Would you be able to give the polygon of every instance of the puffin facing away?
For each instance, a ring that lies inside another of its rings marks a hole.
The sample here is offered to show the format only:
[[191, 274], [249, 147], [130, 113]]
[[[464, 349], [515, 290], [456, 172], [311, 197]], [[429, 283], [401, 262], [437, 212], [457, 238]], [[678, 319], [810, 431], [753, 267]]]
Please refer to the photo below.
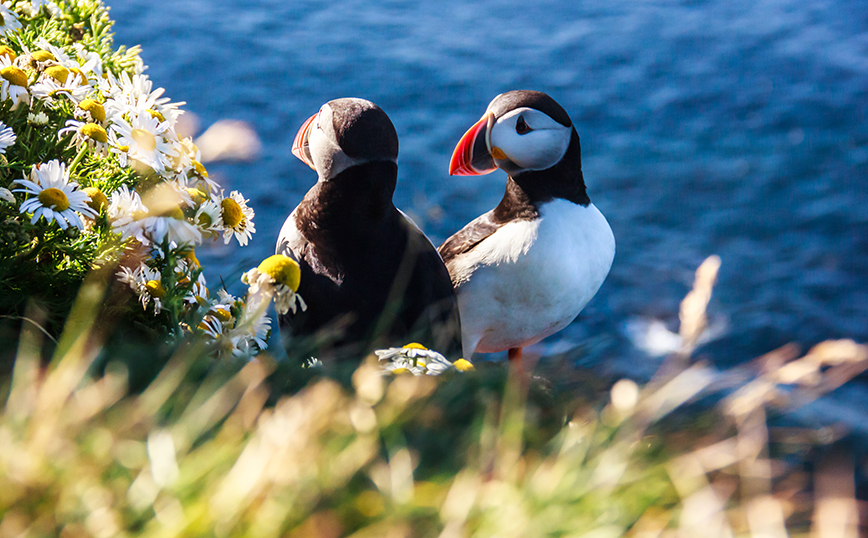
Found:
[[414, 223], [394, 206], [392, 199], [397, 179], [398, 138], [392, 122], [380, 108], [365, 99], [346, 98], [329, 101], [301, 126], [291, 152], [317, 172], [318, 180], [282, 225], [275, 252], [294, 258], [302, 268], [299, 292], [309, 307], [304, 311], [279, 317], [280, 328], [294, 336], [316, 336], [321, 359], [361, 359], [373, 349], [416, 342], [458, 359], [461, 349], [458, 306], [446, 267], [433, 245]]
[[482, 175], [499, 168], [508, 174], [505, 194], [497, 207], [475, 219], [443, 243], [439, 249], [448, 269], [458, 297], [461, 318], [464, 357], [469, 360], [474, 352], [488, 353], [508, 350], [509, 359], [521, 367], [522, 349], [564, 328], [574, 319], [600, 288], [610, 269], [615, 253], [614, 236], [605, 218], [589, 199], [582, 174], [579, 137], [566, 111], [547, 94], [534, 91], [512, 91], [496, 96], [482, 117], [460, 140], [450, 161], [450, 175]]

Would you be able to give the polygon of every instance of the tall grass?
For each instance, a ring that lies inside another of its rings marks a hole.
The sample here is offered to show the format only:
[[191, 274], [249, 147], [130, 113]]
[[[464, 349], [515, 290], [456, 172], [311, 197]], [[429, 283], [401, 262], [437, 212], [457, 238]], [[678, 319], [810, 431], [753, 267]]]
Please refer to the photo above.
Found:
[[[347, 381], [274, 362], [264, 355], [251, 362], [215, 363], [193, 339], [176, 348], [161, 372], [141, 390], [129, 390], [129, 372], [121, 356], [105, 357], [107, 333], [99, 329], [107, 287], [98, 277], [85, 282], [48, 366], [42, 366], [43, 334], [34, 323], [23, 324], [5, 405], [0, 416], [0, 536], [146, 536], [437, 537], [496, 536], [681, 537], [782, 536], [857, 537], [860, 533], [852, 458], [836, 448], [815, 460], [811, 455], [819, 443], [814, 431], [789, 428], [784, 439], [767, 426], [769, 414], [804, 403], [838, 386], [868, 366], [868, 348], [848, 341], [825, 342], [801, 355], [789, 346], [725, 373], [690, 358], [703, 324], [718, 262], [712, 258], [698, 270], [696, 286], [681, 305], [683, 347], [645, 387], [624, 379], [599, 392], [566, 390], [551, 373], [558, 365], [543, 362], [531, 383], [497, 365], [480, 366], [478, 372], [439, 377], [383, 376], [371, 359], [360, 364]], [[94, 376], [96, 363], [108, 363]]]

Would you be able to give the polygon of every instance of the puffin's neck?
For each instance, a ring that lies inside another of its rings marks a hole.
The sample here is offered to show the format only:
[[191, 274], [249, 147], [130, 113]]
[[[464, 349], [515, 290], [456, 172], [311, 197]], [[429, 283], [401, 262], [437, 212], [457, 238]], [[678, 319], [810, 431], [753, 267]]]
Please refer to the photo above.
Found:
[[302, 202], [304, 219], [320, 230], [333, 230], [342, 234], [357, 232], [361, 233], [394, 218], [397, 213], [392, 201], [397, 179], [397, 164], [389, 161], [374, 161], [350, 167], [328, 181], [320, 181], [307, 194]]
[[535, 206], [559, 198], [567, 200], [575, 204], [586, 206], [590, 203], [581, 168], [581, 152], [579, 136], [573, 127], [570, 143], [562, 159], [556, 164], [548, 169], [535, 171], [525, 171], [509, 177], [506, 192], [500, 206], [514, 206], [518, 204]]

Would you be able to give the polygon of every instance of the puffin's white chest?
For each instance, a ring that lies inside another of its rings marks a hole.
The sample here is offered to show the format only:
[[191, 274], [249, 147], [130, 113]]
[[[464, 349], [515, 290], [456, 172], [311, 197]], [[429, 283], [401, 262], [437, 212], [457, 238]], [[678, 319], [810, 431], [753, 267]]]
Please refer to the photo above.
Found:
[[606, 219], [593, 204], [585, 207], [562, 200], [556, 200], [542, 205], [539, 217], [532, 221], [519, 221], [506, 224], [468, 253], [461, 264], [468, 278], [457, 289], [465, 343], [480, 352], [494, 352], [532, 344], [560, 330], [572, 321], [602, 285], [612, 264], [615, 248], [614, 238]]

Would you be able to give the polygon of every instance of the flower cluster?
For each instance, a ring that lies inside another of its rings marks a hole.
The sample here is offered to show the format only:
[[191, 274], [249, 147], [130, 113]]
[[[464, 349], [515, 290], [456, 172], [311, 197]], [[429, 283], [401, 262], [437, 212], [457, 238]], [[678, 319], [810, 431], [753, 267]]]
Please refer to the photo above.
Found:
[[399, 348], [391, 348], [374, 351], [381, 364], [384, 375], [396, 375], [410, 373], [417, 376], [426, 375], [440, 375], [450, 369], [462, 372], [471, 371], [475, 369], [470, 362], [462, 358], [453, 363], [449, 361], [441, 354], [416, 343], [411, 343]]
[[255, 231], [253, 210], [239, 191], [226, 192], [209, 175], [193, 140], [179, 135], [175, 128], [184, 103], [172, 102], [145, 74], [137, 49], [113, 48], [107, 11], [99, 0], [52, 2], [47, 0], [5, 1], [0, 4], [0, 237], [0, 313], [15, 311], [34, 290], [59, 289], [58, 283], [68, 283], [71, 290], [92, 268], [117, 266], [116, 279], [134, 293], [149, 324], [178, 333], [180, 328], [213, 337], [223, 353], [246, 356], [264, 348], [270, 324], [262, 298], [274, 298], [283, 312], [306, 306], [294, 292], [299, 283], [289, 287], [280, 274], [275, 281], [268, 266], [250, 277], [250, 301], [234, 298], [224, 291], [212, 297], [193, 249], [207, 240], [235, 241], [245, 247]]

